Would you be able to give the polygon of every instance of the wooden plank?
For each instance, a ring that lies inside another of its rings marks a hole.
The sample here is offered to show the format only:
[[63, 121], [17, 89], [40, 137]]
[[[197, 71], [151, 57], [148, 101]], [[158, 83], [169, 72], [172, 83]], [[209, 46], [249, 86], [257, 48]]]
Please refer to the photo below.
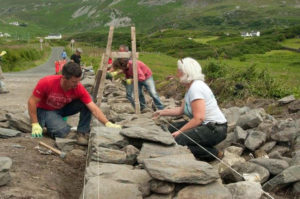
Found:
[[99, 69], [97, 72], [95, 79], [94, 86], [93, 84], [92, 91], [92, 97], [94, 102], [96, 103], [97, 101], [97, 96], [99, 88], [100, 82], [102, 75], [102, 70]]
[[102, 96], [103, 98], [104, 82], [105, 82], [107, 69], [109, 56], [111, 52], [111, 48], [113, 36], [114, 27], [112, 26], [110, 26], [109, 34], [108, 36], [108, 40], [106, 48], [106, 50], [103, 61], [102, 75], [101, 76], [100, 84], [97, 97], [97, 104], [99, 108], [101, 106]]
[[140, 114], [140, 105], [138, 89], [138, 80], [137, 65], [136, 48], [136, 34], [135, 27], [131, 27], [131, 34], [132, 52], [132, 56], [133, 70], [133, 74], [134, 92], [135, 106], [135, 110], [136, 114]]
[[[130, 52], [111, 52], [110, 58], [111, 57], [112, 59], [119, 58], [130, 58], [132, 57], [132, 53]], [[136, 58], [140, 57], [139, 56], [139, 53], [136, 53]]]

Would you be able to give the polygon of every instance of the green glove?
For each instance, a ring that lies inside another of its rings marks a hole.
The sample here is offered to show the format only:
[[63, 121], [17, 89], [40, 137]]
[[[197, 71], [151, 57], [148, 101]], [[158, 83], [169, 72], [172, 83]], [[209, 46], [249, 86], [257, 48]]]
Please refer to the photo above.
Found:
[[109, 128], [116, 128], [120, 129], [123, 127], [121, 125], [110, 123], [112, 122], [109, 122], [105, 123], [105, 126]]
[[112, 77], [114, 77], [119, 74], [118, 73], [116, 70], [115, 72], [111, 72]]
[[42, 134], [43, 130], [39, 124], [40, 123], [32, 123], [32, 136], [33, 138], [42, 137], [43, 135]]
[[132, 83], [132, 79], [126, 79], [126, 81], [127, 85], [131, 85]]

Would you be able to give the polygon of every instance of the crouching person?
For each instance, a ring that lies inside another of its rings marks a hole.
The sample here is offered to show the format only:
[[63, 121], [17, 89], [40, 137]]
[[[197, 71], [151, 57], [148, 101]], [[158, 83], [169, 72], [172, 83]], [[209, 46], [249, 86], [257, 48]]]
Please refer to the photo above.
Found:
[[82, 72], [80, 67], [77, 63], [69, 62], [63, 68], [62, 75], [53, 75], [47, 76], [39, 80], [39, 81], [34, 89], [32, 94], [28, 101], [28, 110], [32, 124], [32, 137], [42, 137], [43, 127], [47, 127], [47, 132], [51, 138], [57, 137], [64, 138], [68, 136], [70, 132], [70, 127], [63, 119], [64, 117], [80, 113], [79, 118], [79, 122], [77, 128], [77, 138], [78, 144], [87, 145], [87, 135], [90, 131], [90, 123], [92, 114], [107, 127], [118, 128], [122, 126], [109, 122], [102, 112], [92, 100], [88, 92], [80, 82], [81, 74]]
[[[204, 81], [204, 76], [200, 64], [195, 60], [191, 58], [185, 58], [177, 61], [178, 69], [177, 76], [182, 84], [185, 86], [187, 91], [185, 95], [184, 100], [181, 106], [176, 108], [160, 110], [154, 113], [154, 117], [163, 116], [176, 116], [184, 114], [188, 116], [191, 120], [184, 122], [179, 122], [169, 126], [169, 130], [177, 143], [181, 145], [186, 146], [191, 150], [195, 157], [201, 160], [212, 160], [213, 158], [212, 154], [222, 159], [223, 152], [217, 150], [214, 146], [221, 142], [226, 138], [227, 130], [227, 121], [220, 109], [213, 93], [206, 83]], [[200, 144], [203, 148], [199, 147]]]

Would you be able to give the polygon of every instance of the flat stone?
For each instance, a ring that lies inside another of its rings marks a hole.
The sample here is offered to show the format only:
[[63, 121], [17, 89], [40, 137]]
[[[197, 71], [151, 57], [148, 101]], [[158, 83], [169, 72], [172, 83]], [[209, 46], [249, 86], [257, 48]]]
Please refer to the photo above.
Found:
[[266, 139], [266, 134], [260, 131], [251, 131], [248, 136], [245, 142], [245, 146], [249, 149], [253, 151], [254, 151], [258, 148], [263, 144], [265, 143]]
[[121, 182], [125, 184], [134, 184], [138, 185], [139, 189], [143, 194], [143, 196], [149, 195], [150, 193], [150, 182], [152, 178], [151, 177], [147, 172], [147, 171], [139, 169], [133, 169], [132, 167], [128, 167], [124, 165], [106, 164], [101, 163], [98, 165], [90, 165], [86, 170], [86, 177], [88, 180], [96, 176], [100, 176], [102, 178], [113, 180], [117, 182]]
[[167, 181], [177, 183], [204, 184], [207, 184], [217, 180], [219, 177], [217, 170], [215, 169], [209, 164], [205, 162], [195, 160], [193, 155], [183, 154], [185, 155], [173, 155], [155, 158], [146, 159], [144, 160], [145, 168], [153, 178], [164, 181]]
[[9, 171], [12, 165], [12, 162], [11, 158], [7, 157], [2, 157], [4, 156], [0, 157], [0, 172], [5, 172]]
[[294, 101], [295, 101], [295, 99], [294, 95], [289, 95], [291, 96], [287, 96], [279, 100], [278, 101], [279, 104], [281, 105], [290, 103]]
[[250, 162], [252, 162], [256, 164], [258, 164], [264, 167], [269, 170], [270, 173], [274, 175], [278, 174], [284, 170], [285, 169], [289, 167], [289, 165], [286, 161], [282, 160], [275, 159], [263, 158], [257, 158], [255, 159], [251, 159]]
[[232, 195], [229, 190], [220, 183], [216, 182], [215, 183], [211, 183], [207, 185], [191, 185], [184, 188], [178, 192], [178, 199], [199, 199], [203, 198], [224, 199], [231, 199], [233, 198]]
[[20, 136], [22, 132], [21, 132], [17, 130], [2, 128], [0, 128], [0, 138], [8, 138]]
[[158, 144], [152, 143], [143, 143], [143, 145], [137, 159], [139, 163], [143, 163], [144, 159], [161, 157], [171, 155], [187, 154], [191, 154], [190, 150], [187, 147], [179, 145], [166, 146]]
[[175, 187], [175, 184], [163, 181], [156, 180], [152, 180], [150, 183], [150, 190], [155, 193], [162, 194], [167, 194], [172, 193]]
[[84, 192], [85, 198], [92, 199], [97, 199], [101, 198], [106, 199], [115, 199], [119, 198], [126, 199], [142, 199], [142, 193], [138, 190], [138, 185], [134, 184], [127, 184], [108, 179], [102, 178], [101, 176], [97, 176], [92, 178], [86, 184]]
[[110, 149], [102, 147], [92, 147], [92, 152], [93, 150], [91, 157], [92, 160], [102, 162], [109, 163], [113, 163], [122, 164], [126, 163], [126, 153], [123, 151], [112, 149]]
[[170, 133], [162, 130], [160, 127], [156, 126], [151, 126], [147, 127], [134, 127], [126, 128], [121, 130], [121, 134], [127, 137], [133, 138], [146, 140], [161, 143], [166, 145], [170, 145], [175, 144], [175, 140], [174, 139]]
[[243, 181], [244, 182], [239, 182], [226, 185], [227, 189], [228, 188], [232, 195], [232, 198], [239, 199], [245, 199], [249, 198], [254, 199], [260, 199], [263, 193], [260, 183], [255, 182]]
[[286, 169], [276, 176], [263, 185], [263, 190], [267, 191], [271, 191], [276, 190], [290, 183], [300, 181], [300, 165], [295, 165], [297, 166], [292, 166]]
[[91, 131], [93, 139], [92, 141], [92, 145], [96, 147], [102, 147], [115, 149], [119, 149], [124, 147], [129, 144], [127, 139], [122, 135], [120, 133], [121, 129], [112, 128], [102, 127], [93, 127]]
[[74, 139], [58, 138], [59, 137], [55, 138], [55, 145], [61, 150], [67, 152], [73, 150], [74, 146], [77, 142], [78, 141]]

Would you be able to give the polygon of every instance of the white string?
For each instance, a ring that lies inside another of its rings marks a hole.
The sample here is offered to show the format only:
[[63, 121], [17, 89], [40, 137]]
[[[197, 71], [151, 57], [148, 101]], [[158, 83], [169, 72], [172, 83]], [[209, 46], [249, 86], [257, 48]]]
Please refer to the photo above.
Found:
[[[180, 134], [184, 135], [187, 138], [194, 143], [199, 147], [208, 153], [216, 159], [221, 163], [230, 169], [235, 173], [240, 176], [240, 177], [246, 181], [246, 179], [239, 173], [228, 164], [222, 160], [220, 159], [209, 151], [202, 146], [190, 137], [180, 130], [173, 125], [165, 119], [162, 120], [167, 123], [171, 126], [176, 130], [180, 132]], [[263, 193], [269, 197], [269, 198], [274, 199], [268, 192], [265, 192], [262, 188]], [[146, 104], [143, 104], [144, 106], [152, 112], [154, 112], [153, 110], [149, 108]]]

